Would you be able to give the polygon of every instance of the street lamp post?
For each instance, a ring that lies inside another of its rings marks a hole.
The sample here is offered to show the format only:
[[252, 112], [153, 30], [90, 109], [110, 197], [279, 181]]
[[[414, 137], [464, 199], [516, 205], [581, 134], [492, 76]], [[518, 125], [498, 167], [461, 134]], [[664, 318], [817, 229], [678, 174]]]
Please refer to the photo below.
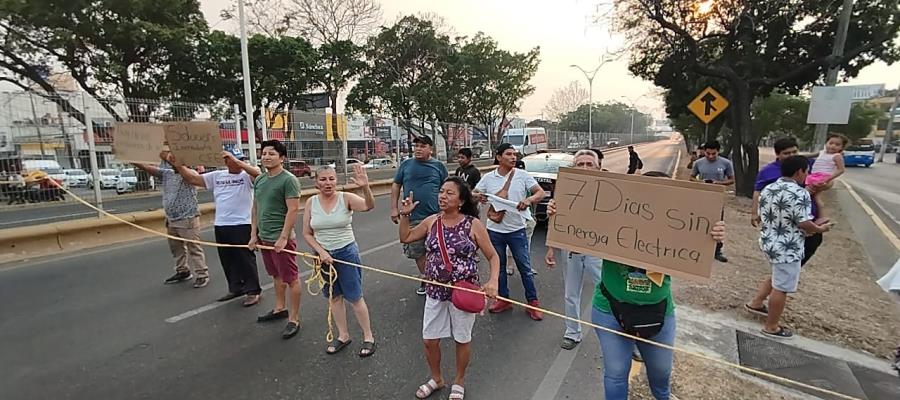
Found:
[[588, 141], [588, 148], [593, 148], [592, 131], [592, 91], [593, 87], [592, 83], [594, 78], [596, 74], [602, 66], [610, 60], [606, 58], [603, 58], [598, 66], [589, 74], [586, 70], [579, 66], [574, 64], [570, 65], [570, 67], [576, 68], [581, 71], [584, 75], [589, 84], [589, 97], [588, 134], [589, 132]]
[[636, 109], [636, 101], [644, 96], [639, 96], [633, 99], [625, 96], [620, 96], [620, 98], [627, 100], [631, 109], [630, 116], [630, 144], [634, 145], [634, 116]]

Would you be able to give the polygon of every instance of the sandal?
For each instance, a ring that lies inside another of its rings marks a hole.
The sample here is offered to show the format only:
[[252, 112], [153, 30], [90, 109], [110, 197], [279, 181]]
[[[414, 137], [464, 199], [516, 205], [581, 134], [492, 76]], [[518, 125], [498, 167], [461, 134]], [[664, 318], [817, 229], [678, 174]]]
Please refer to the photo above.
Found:
[[376, 346], [375, 342], [364, 341], [357, 355], [362, 358], [368, 357], [373, 355], [376, 350]]
[[463, 386], [454, 384], [451, 388], [451, 393], [448, 399], [451, 400], [464, 400], [465, 391]]
[[757, 308], [751, 307], [749, 303], [745, 303], [744, 308], [750, 313], [762, 316], [768, 316], [768, 310], [766, 304], [759, 308]]
[[444, 387], [443, 385], [439, 385], [434, 379], [429, 379], [429, 381], [419, 387], [416, 393], [416, 397], [419, 399], [425, 399], [431, 396], [434, 392], [438, 391]]
[[793, 334], [792, 331], [786, 328], [779, 326], [778, 331], [774, 332], [770, 332], [765, 330], [765, 328], [761, 329], [761, 331], [764, 335], [769, 336], [780, 339], [785, 339], [792, 338]]
[[348, 345], [353, 341], [349, 339], [345, 342], [338, 339], [333, 341], [327, 346], [325, 350], [327, 354], [332, 355], [337, 353], [344, 349]]

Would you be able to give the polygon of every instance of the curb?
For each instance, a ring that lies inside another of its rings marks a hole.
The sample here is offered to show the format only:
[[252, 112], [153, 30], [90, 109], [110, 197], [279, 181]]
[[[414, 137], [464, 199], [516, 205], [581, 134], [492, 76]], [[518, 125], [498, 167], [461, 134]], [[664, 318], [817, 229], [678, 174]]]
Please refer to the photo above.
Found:
[[897, 251], [900, 251], [900, 240], [888, 227], [884, 222], [874, 211], [861, 197], [849, 183], [843, 179], [838, 179], [845, 187], [851, 196], [861, 207], [864, 211], [872, 220], [876, 226], [890, 243], [892, 244]]

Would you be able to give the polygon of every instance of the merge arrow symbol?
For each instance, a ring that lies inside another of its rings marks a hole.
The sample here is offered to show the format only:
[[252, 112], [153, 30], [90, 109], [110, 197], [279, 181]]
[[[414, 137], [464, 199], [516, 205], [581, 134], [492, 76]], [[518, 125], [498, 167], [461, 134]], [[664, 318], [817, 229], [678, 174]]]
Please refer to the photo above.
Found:
[[706, 93], [700, 100], [705, 103], [705, 108], [704, 115], [708, 116], [713, 111], [719, 111], [711, 104], [718, 98], [710, 93]]

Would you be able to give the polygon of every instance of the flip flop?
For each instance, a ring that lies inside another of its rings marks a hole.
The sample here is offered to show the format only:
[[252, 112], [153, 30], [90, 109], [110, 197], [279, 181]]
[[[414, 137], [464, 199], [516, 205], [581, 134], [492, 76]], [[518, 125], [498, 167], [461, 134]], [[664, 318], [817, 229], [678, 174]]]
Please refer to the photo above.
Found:
[[440, 387], [434, 379], [429, 379], [427, 382], [419, 387], [416, 393], [416, 397], [419, 399], [425, 399], [431, 396], [435, 392], [440, 390], [444, 388], [443, 384]]
[[364, 341], [357, 355], [361, 358], [372, 356], [376, 350], [376, 346], [375, 342]]
[[767, 332], [764, 328], [760, 330], [764, 335], [780, 339], [788, 339], [793, 337], [793, 333], [789, 329], [779, 326], [778, 331], [774, 332]]
[[759, 308], [755, 308], [751, 306], [747, 303], [746, 304], [745, 302], [744, 307], [748, 312], [758, 315], [763, 316], [768, 316], [768, 310], [765, 304], [763, 306]]
[[451, 392], [449, 397], [447, 398], [450, 400], [464, 400], [465, 390], [463, 386], [455, 384], [451, 386]]
[[[330, 343], [326, 348], [326, 353], [330, 355], [336, 354], [342, 350], [353, 341], [349, 340], [345, 342], [337, 339]], [[330, 346], [334, 348], [334, 351], [329, 351]]]

